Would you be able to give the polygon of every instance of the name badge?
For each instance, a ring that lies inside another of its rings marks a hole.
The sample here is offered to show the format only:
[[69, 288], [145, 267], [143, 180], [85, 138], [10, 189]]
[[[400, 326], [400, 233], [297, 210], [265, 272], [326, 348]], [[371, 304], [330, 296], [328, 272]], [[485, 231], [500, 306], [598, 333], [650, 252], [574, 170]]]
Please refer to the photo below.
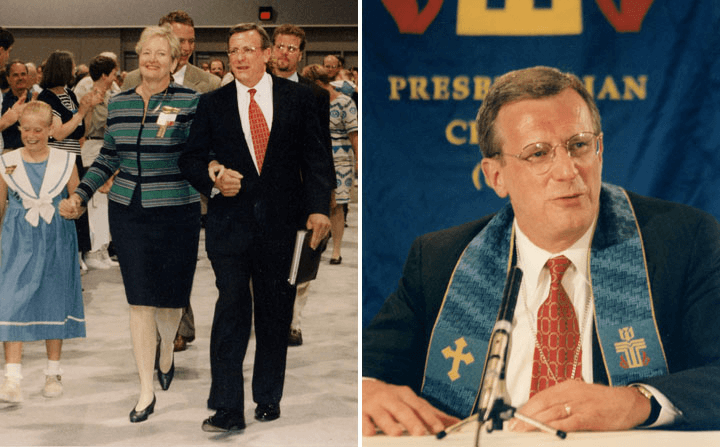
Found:
[[167, 106], [163, 106], [162, 110], [158, 118], [157, 123], [160, 127], [158, 131], [156, 136], [159, 138], [163, 138], [166, 131], [168, 127], [173, 125], [177, 117], [177, 115], [181, 110], [178, 108]]

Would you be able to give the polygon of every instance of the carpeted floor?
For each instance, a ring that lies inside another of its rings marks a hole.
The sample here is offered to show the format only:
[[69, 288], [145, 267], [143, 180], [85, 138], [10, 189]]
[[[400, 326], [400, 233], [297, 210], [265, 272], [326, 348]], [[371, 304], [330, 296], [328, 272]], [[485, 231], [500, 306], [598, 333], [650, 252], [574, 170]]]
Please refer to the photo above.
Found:
[[[254, 421], [249, 380], [246, 380], [246, 430], [231, 434], [214, 434], [201, 431], [201, 422], [212, 413], [206, 407], [210, 383], [209, 358], [209, 342], [214, 304], [217, 297], [213, 273], [202, 242], [191, 301], [195, 315], [197, 337], [185, 352], [176, 353], [174, 381], [167, 392], [155, 384], [157, 403], [154, 412], [146, 422], [131, 424], [127, 417], [136, 402], [139, 384], [131, 346], [128, 322], [128, 309], [119, 269], [91, 270], [83, 277], [87, 338], [65, 341], [62, 360], [64, 395], [53, 400], [41, 396], [46, 360], [44, 342], [25, 344], [22, 387], [25, 401], [19, 405], [0, 404], [0, 445], [75, 445], [90, 446], [119, 445], [206, 446], [210, 445], [275, 446], [358, 446], [358, 371], [358, 225], [358, 204], [352, 202], [343, 243], [343, 264], [329, 266], [330, 249], [324, 255], [318, 278], [311, 286], [310, 295], [303, 319], [303, 346], [289, 348], [288, 364], [281, 418], [270, 423]], [[246, 379], [252, 376], [253, 338], [244, 365]]]

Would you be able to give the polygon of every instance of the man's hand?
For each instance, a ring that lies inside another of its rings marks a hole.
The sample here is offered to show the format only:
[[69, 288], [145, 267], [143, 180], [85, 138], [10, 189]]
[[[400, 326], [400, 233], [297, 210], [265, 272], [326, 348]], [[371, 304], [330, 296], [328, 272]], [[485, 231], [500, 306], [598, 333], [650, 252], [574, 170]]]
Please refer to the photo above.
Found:
[[243, 175], [232, 169], [225, 168], [224, 166], [215, 161], [211, 161], [208, 167], [208, 172], [211, 179], [215, 182], [214, 187], [220, 190], [221, 194], [226, 197], [232, 197], [237, 195], [241, 188], [241, 181]]
[[323, 239], [327, 236], [330, 228], [330, 220], [326, 215], [319, 213], [309, 214], [306, 224], [306, 228], [313, 231], [312, 238], [310, 242], [310, 246], [314, 251]]
[[400, 436], [406, 431], [411, 435], [425, 435], [429, 433], [437, 433], [460, 420], [439, 410], [417, 395], [408, 386], [397, 386], [374, 380], [362, 380], [362, 436], [370, 436], [375, 435], [378, 429], [390, 436]]
[[209, 163], [208, 168], [208, 172], [210, 179], [214, 182], [216, 182], [219, 175], [220, 175], [224, 172], [225, 168], [225, 167], [215, 160], [213, 160]]
[[118, 170], [99, 188], [98, 188], [97, 192], [105, 194], [108, 194], [110, 191], [114, 182], [115, 177], [119, 174], [120, 170]]
[[[567, 431], [612, 431], [625, 430], [635, 427], [645, 421], [650, 413], [650, 402], [636, 390], [630, 387], [612, 387], [587, 383], [577, 380], [568, 380], [539, 392], [518, 410], [519, 413], [560, 430]], [[518, 432], [535, 430], [535, 428], [514, 418], [509, 430]]]

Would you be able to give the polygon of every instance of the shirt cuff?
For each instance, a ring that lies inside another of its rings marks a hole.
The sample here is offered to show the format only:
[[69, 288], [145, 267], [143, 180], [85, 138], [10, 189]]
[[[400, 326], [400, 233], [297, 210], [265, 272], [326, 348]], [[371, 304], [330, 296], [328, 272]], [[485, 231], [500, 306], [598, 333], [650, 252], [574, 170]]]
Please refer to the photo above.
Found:
[[671, 425], [677, 422], [682, 416], [682, 412], [670, 402], [670, 400], [656, 388], [646, 384], [636, 384], [643, 387], [652, 393], [653, 397], [657, 400], [661, 407], [660, 414], [655, 422], [643, 428], [651, 428]]

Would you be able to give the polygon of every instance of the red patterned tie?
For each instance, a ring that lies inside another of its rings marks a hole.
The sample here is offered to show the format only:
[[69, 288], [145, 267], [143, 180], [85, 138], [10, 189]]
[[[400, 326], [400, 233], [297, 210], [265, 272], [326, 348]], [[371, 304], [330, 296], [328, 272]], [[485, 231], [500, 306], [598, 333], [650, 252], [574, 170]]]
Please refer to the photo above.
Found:
[[254, 99], [256, 91], [255, 89], [249, 89], [248, 91], [250, 95], [249, 112], [249, 120], [252, 140], [259, 172], [261, 172], [269, 137], [269, 131], [267, 123], [261, 109]]
[[[573, 305], [561, 283], [562, 278], [571, 262], [564, 256], [558, 256], [547, 261], [546, 265], [550, 271], [551, 279], [550, 291], [548, 297], [538, 310], [537, 323], [537, 344], [535, 349], [534, 356], [530, 397], [542, 390], [565, 380], [573, 378], [573, 367], [576, 350], [580, 341], [579, 323]], [[581, 358], [582, 354], [580, 349], [578, 357], [578, 361], [574, 377], [581, 377], [582, 367]], [[543, 349], [544, 361], [538, 349], [538, 346]], [[552, 373], [548, 371], [548, 367], [552, 368]]]

